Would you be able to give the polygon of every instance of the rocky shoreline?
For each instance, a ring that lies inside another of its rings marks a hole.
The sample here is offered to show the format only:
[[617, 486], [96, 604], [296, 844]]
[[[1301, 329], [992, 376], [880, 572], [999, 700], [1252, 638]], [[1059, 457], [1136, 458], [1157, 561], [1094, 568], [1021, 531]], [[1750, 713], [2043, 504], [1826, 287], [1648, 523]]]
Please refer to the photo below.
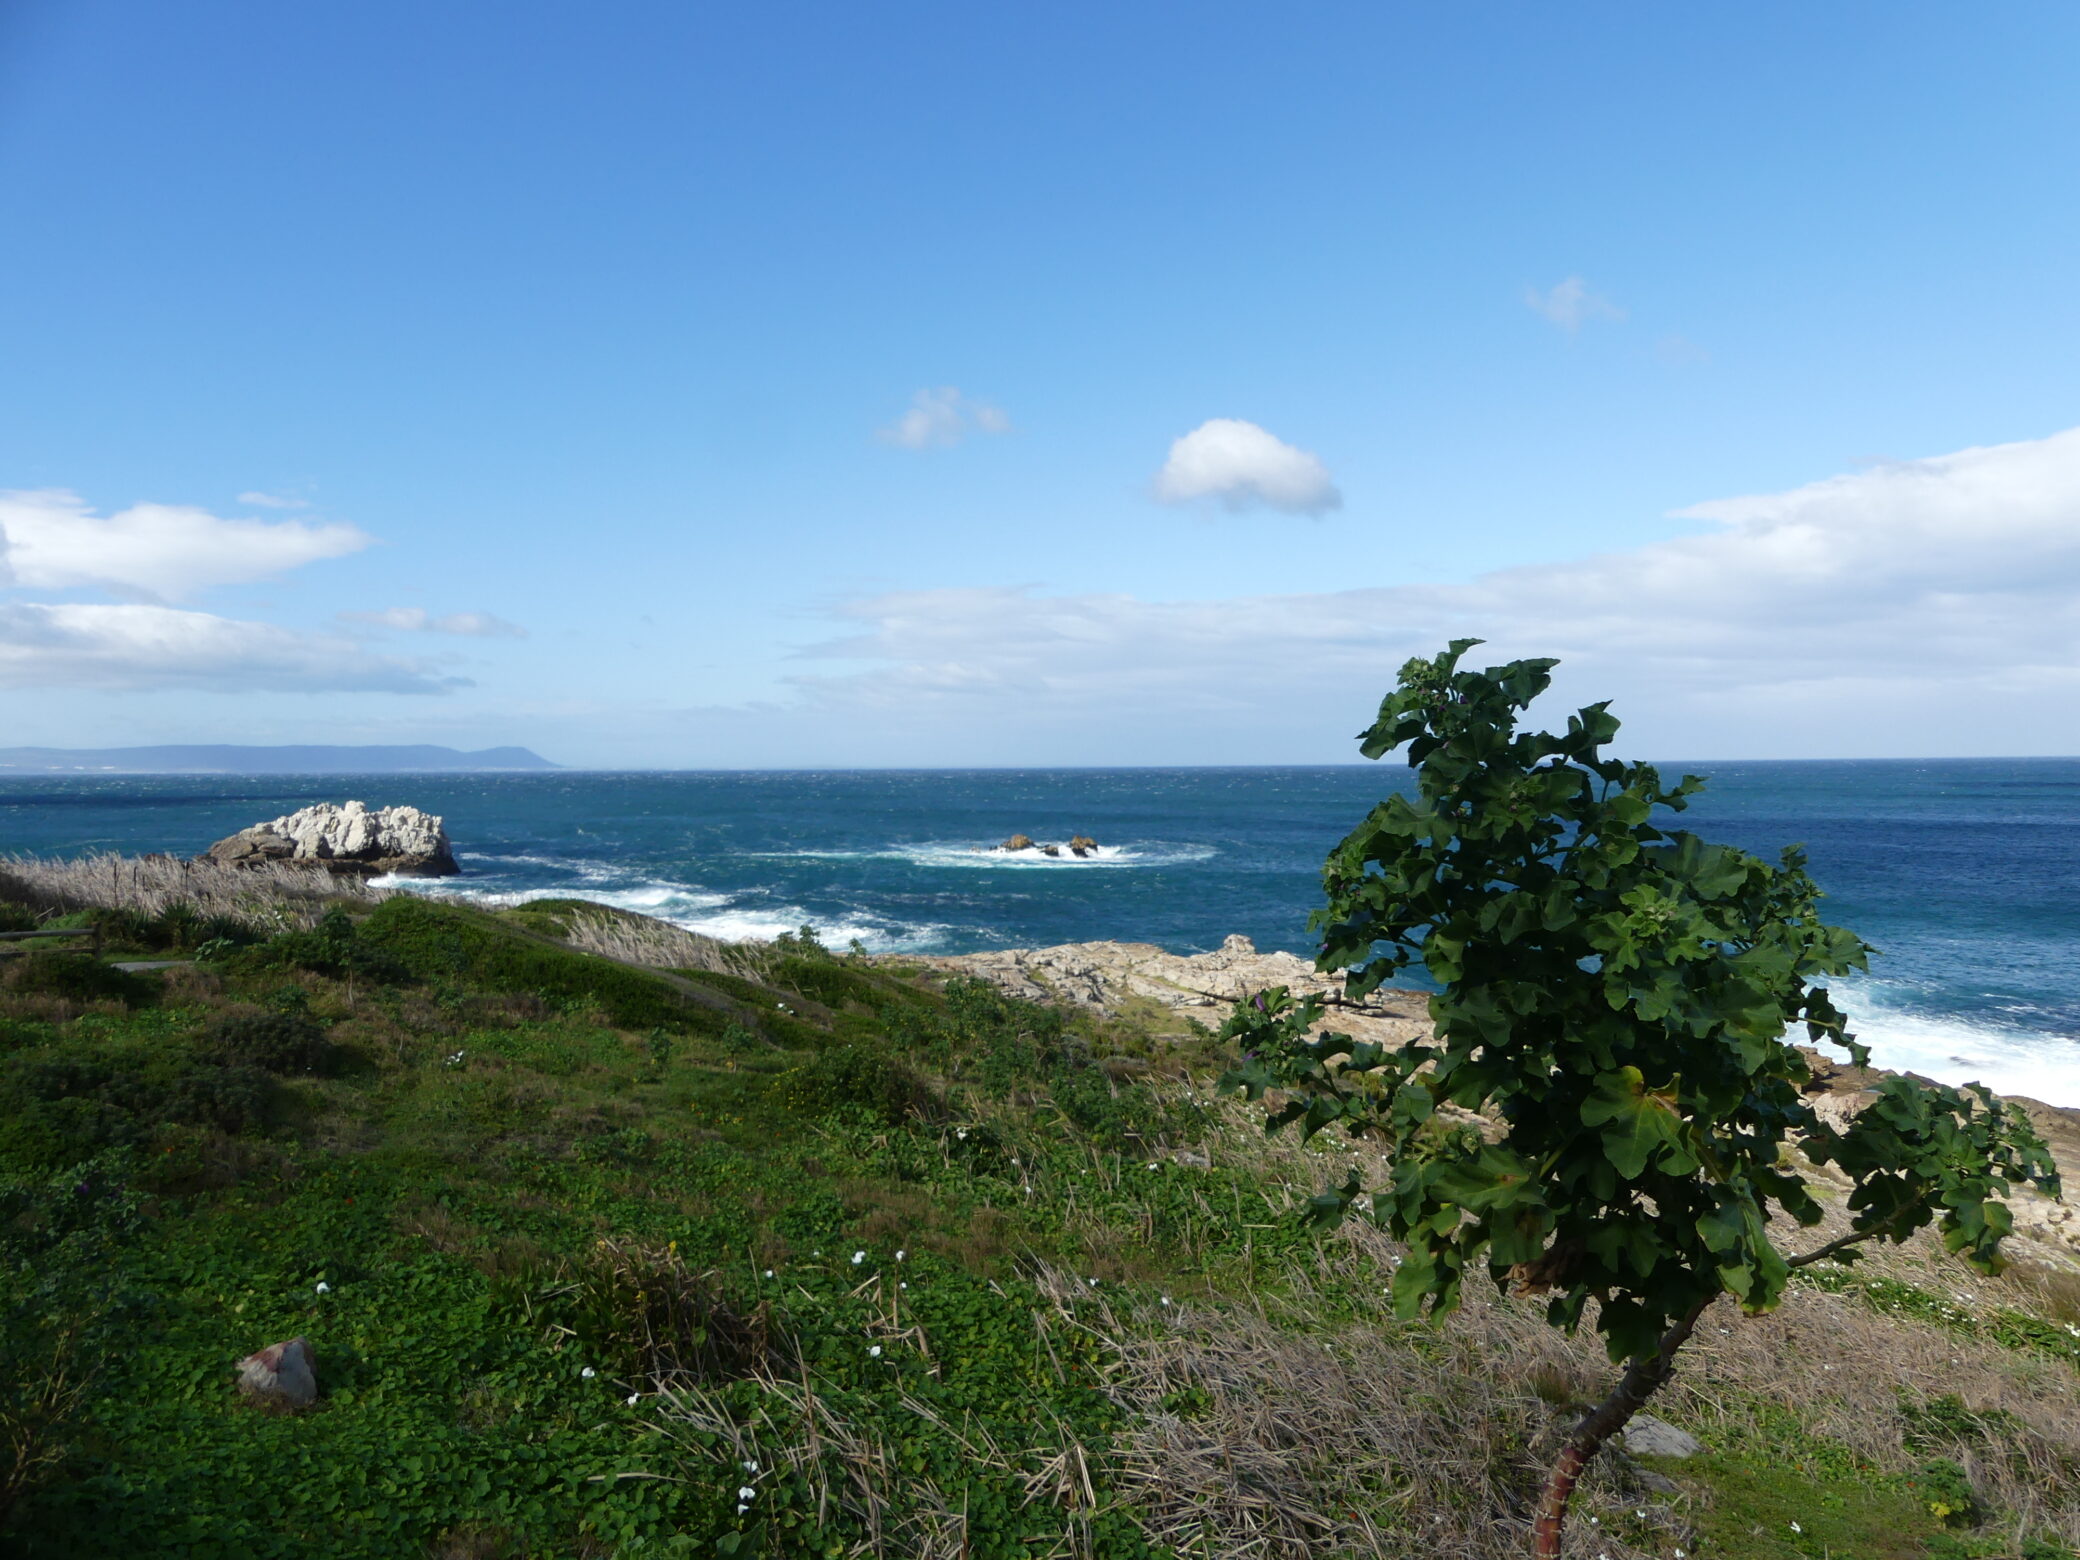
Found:
[[[1174, 955], [1152, 944], [1102, 941], [944, 956], [900, 956], [901, 963], [988, 980], [1009, 995], [1035, 1001], [1069, 1003], [1114, 1018], [1147, 1003], [1217, 1028], [1229, 1003], [1257, 991], [1281, 985], [1298, 995], [1341, 996], [1341, 979], [1318, 972], [1310, 961], [1285, 952], [1262, 953], [1246, 936], [1232, 935], [1214, 952]], [[1381, 989], [1361, 1007], [1338, 1007], [1324, 1023], [1361, 1041], [1399, 1047], [1429, 1033], [1428, 997], [1417, 990]], [[2048, 1261], [2080, 1266], [2080, 1212], [2023, 1187], [2010, 1195], [2017, 1233], [2042, 1249]], [[1878, 1069], [1859, 1069], [1808, 1049], [1814, 1069], [1807, 1100], [1824, 1119], [1846, 1120], [1874, 1098], [1874, 1085], [1888, 1074]], [[2080, 1112], [2022, 1096], [2005, 1096], [2025, 1111], [2049, 1144], [2060, 1167], [2080, 1178]], [[1814, 1177], [1834, 1183], [1840, 1177], [1830, 1166], [1811, 1166]]]

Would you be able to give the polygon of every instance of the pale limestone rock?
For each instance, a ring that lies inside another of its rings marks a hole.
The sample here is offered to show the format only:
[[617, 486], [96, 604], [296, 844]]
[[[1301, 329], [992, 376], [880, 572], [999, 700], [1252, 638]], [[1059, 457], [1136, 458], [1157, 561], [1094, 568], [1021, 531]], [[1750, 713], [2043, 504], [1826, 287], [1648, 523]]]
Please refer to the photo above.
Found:
[[[1232, 1002], [1279, 985], [1297, 994], [1341, 995], [1341, 978], [1317, 972], [1311, 962], [1288, 953], [1259, 953], [1249, 938], [1231, 934], [1215, 952], [1176, 956], [1152, 944], [1105, 941], [907, 960], [947, 972], [986, 979], [1011, 995], [1038, 1002], [1065, 1001], [1113, 1016], [1132, 999], [1148, 1000], [1216, 1027]], [[1323, 1025], [1358, 1039], [1399, 1046], [1427, 1032], [1427, 999], [1420, 993], [1380, 990], [1359, 1009], [1327, 1008]]]
[[207, 858], [232, 864], [272, 861], [312, 864], [337, 873], [371, 876], [394, 872], [428, 876], [452, 875], [460, 871], [440, 817], [406, 805], [370, 810], [364, 802], [354, 799], [342, 804], [321, 803], [246, 829], [210, 847]]
[[305, 1339], [298, 1337], [259, 1350], [239, 1363], [239, 1391], [246, 1400], [265, 1409], [294, 1412], [309, 1407], [317, 1397], [317, 1385], [312, 1354]]

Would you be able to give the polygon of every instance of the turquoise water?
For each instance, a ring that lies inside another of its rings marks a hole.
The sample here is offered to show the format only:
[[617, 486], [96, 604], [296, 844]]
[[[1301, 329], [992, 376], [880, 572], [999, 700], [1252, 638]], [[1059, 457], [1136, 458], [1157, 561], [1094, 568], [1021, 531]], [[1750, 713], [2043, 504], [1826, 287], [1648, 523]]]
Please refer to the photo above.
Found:
[[[1405, 770], [1359, 765], [1315, 768], [253, 777], [0, 778], [0, 850], [66, 853], [95, 849], [194, 853], [233, 830], [322, 799], [414, 804], [445, 815], [465, 876], [412, 887], [478, 898], [571, 893], [642, 911], [718, 936], [766, 936], [810, 921], [838, 946], [855, 938], [876, 951], [953, 952], [1115, 937], [1196, 952], [1242, 931], [1263, 947], [1310, 953], [1306, 927], [1324, 854]], [[2080, 759], [1701, 764], [1713, 784], [1687, 815], [1690, 828], [1765, 854], [1803, 841], [1837, 918], [1884, 950], [1870, 977], [1844, 987], [1851, 1013], [1883, 1063], [2080, 1106]], [[1102, 849], [1089, 861], [990, 850], [1015, 831], [1049, 842], [1089, 833]]]

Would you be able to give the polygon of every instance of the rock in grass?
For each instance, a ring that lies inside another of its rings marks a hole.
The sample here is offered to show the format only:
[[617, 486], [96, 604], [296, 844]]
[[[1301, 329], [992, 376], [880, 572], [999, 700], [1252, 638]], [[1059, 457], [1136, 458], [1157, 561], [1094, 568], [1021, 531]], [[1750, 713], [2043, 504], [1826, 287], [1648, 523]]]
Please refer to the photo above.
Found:
[[257, 1407], [278, 1412], [295, 1412], [309, 1407], [316, 1400], [317, 1388], [313, 1359], [307, 1341], [300, 1336], [262, 1349], [240, 1361], [238, 1387], [243, 1398]]
[[1631, 1455], [1658, 1457], [1685, 1458], [1695, 1455], [1703, 1449], [1696, 1438], [1653, 1416], [1642, 1413], [1634, 1416], [1623, 1432], [1624, 1450]]

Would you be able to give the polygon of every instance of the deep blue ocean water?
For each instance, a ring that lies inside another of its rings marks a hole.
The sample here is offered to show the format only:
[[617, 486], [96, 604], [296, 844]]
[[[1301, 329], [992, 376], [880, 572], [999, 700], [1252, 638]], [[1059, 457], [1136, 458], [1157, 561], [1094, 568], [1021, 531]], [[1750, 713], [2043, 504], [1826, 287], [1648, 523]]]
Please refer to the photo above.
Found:
[[[483, 898], [569, 893], [647, 912], [720, 937], [768, 936], [808, 921], [836, 946], [856, 937], [872, 950], [955, 952], [1116, 937], [1197, 952], [1241, 931], [1262, 947], [1311, 953], [1306, 927], [1324, 854], [1406, 770], [1359, 765], [1311, 768], [244, 777], [0, 777], [0, 850], [64, 854], [100, 849], [194, 853], [234, 830], [322, 799], [413, 804], [444, 815], [466, 874], [412, 888]], [[1834, 915], [1883, 950], [1869, 977], [1845, 983], [1844, 1001], [1881, 1063], [2080, 1106], [2080, 759], [1736, 763], [1693, 765], [1712, 781], [1683, 826], [1772, 857], [1786, 843], [1804, 843]], [[1089, 833], [1104, 849], [1091, 861], [989, 851], [1015, 831], [1049, 842]]]

